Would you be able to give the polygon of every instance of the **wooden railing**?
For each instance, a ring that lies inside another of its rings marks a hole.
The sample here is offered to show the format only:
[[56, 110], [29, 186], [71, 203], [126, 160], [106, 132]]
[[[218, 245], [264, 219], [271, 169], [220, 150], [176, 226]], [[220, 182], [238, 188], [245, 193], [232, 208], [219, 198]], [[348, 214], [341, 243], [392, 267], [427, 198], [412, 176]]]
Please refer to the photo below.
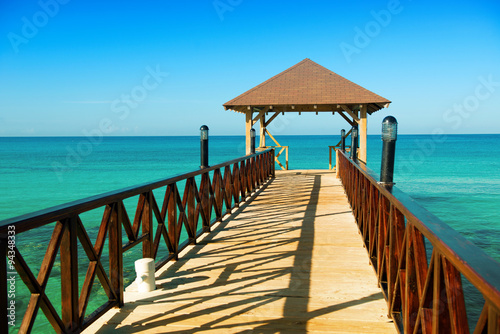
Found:
[[[29, 333], [32, 329], [38, 312], [40, 308], [57, 333], [77, 333], [87, 327], [111, 308], [123, 305], [124, 282], [123, 277], [123, 253], [142, 243], [142, 257], [158, 259], [155, 263], [157, 270], [169, 261], [178, 258], [179, 254], [187, 245], [196, 243], [196, 238], [205, 232], [210, 232], [210, 226], [228, 214], [269, 178], [274, 176], [274, 150], [267, 150], [211, 167], [178, 176], [85, 199], [0, 222], [0, 233], [3, 237], [0, 243], [0, 299], [1, 333], [7, 333], [9, 325], [6, 311], [9, 304], [7, 292], [7, 274], [15, 270], [31, 293], [30, 299], [18, 332]], [[11, 236], [14, 230], [16, 238], [24, 232], [56, 223], [40, 268], [30, 268]], [[47, 286], [58, 253], [60, 254], [61, 290], [61, 312], [52, 304]], [[91, 240], [86, 227], [82, 222], [81, 214], [101, 207], [104, 211], [94, 244]], [[96, 275], [107, 296], [107, 301], [87, 316], [87, 308]], [[88, 258], [89, 264], [86, 272], [79, 272], [78, 242]], [[134, 216], [130, 216], [125, 207], [124, 200], [139, 196]], [[109, 248], [109, 270], [105, 271], [105, 266], [102, 262], [102, 256], [106, 243]], [[162, 188], [163, 202], [158, 202], [152, 190]], [[163, 238], [167, 251], [163, 253], [158, 252]], [[182, 199], [178, 187], [179, 182], [185, 183]], [[182, 229], [189, 237], [183, 242], [180, 238]], [[79, 290], [79, 277], [83, 273], [85, 278]], [[129, 242], [123, 244], [122, 237], [123, 230]], [[195, 177], [202, 178], [198, 186]], [[200, 217], [202, 227], [197, 227]], [[33, 274], [38, 270], [38, 275]]]
[[[328, 146], [329, 148], [329, 170], [330, 170], [336, 171], [337, 165], [336, 166], [336, 161], [337, 160], [333, 160], [336, 155], [336, 151], [340, 149], [342, 147], [339, 145], [335, 145], [337, 146]], [[350, 146], [346, 146], [346, 152], [350, 152]], [[335, 161], [335, 163], [333, 162]]]
[[[266, 147], [262, 149], [275, 149], [276, 152], [275, 157], [275, 162], [279, 165], [282, 170], [288, 170], [289, 167], [288, 162], [288, 154], [289, 146], [266, 146]], [[284, 165], [279, 159], [283, 152], [285, 152], [285, 160]]]
[[[262, 149], [267, 149], [272, 148], [276, 149], [275, 160], [275, 162], [279, 165], [282, 170], [288, 170], [288, 153], [289, 147], [287, 146], [282, 146], [270, 132], [267, 129], [265, 130], [268, 136], [274, 141], [275, 145], [276, 146], [266, 146], [262, 147], [262, 135], [261, 138], [261, 145], [260, 145]], [[284, 151], [285, 151], [285, 162], [283, 166], [283, 164], [279, 159], [279, 158]]]
[[[336, 164], [337, 163], [333, 164], [333, 156], [335, 156], [334, 152], [335, 154], [336, 150], [341, 149], [342, 139], [334, 146], [329, 146], [329, 170], [333, 170], [336, 171]], [[352, 130], [353, 129], [349, 129], [349, 130], [345, 136], [346, 138], [351, 134]], [[352, 146], [347, 146], [346, 144], [345, 150], [346, 148], [346, 152], [350, 152], [350, 147]]]
[[[483, 333], [496, 334], [500, 333], [500, 264], [443, 222], [419, 205], [407, 195], [394, 187], [390, 190], [377, 183], [376, 177], [364, 164], [356, 164], [343, 153], [339, 151], [339, 174], [359, 228], [360, 232], [388, 304], [389, 315], [394, 321], [399, 333], [470, 333], [471, 310], [466, 309], [466, 299], [473, 294], [481, 294], [484, 299], [484, 305], [479, 303], [480, 314], [471, 326], [475, 333]], [[469, 283], [462, 284], [462, 278], [466, 278]]]

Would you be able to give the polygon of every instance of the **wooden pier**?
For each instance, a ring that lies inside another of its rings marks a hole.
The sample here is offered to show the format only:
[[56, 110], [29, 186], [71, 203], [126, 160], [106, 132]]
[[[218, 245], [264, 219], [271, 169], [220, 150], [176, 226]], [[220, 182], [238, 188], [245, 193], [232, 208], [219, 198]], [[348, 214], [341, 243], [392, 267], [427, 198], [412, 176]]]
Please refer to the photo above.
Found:
[[[8, 282], [14, 271], [30, 293], [29, 302], [13, 312], [19, 314], [18, 333], [36, 332], [35, 322], [42, 313], [56, 333], [135, 333], [139, 332], [168, 333], [407, 333], [500, 334], [500, 264], [396, 187], [378, 182], [378, 177], [366, 165], [367, 116], [391, 104], [388, 100], [344, 78], [309, 59], [306, 59], [224, 104], [225, 109], [245, 114], [246, 156], [218, 164], [171, 177], [98, 195], [9, 219], [0, 222], [0, 332], [8, 333], [13, 318]], [[300, 170], [275, 172], [276, 165], [288, 170], [288, 158], [284, 164], [277, 159], [288, 147], [279, 144], [266, 127], [280, 115], [304, 112], [337, 114], [351, 126], [359, 131], [359, 153], [348, 156], [338, 145], [330, 146], [330, 169], [334, 150], [336, 154], [336, 170]], [[138, 293], [134, 284], [125, 288], [124, 269], [132, 259], [123, 255], [131, 250], [139, 258], [153, 258], [158, 289], [149, 293]], [[28, 231], [40, 231], [46, 239], [46, 251], [39, 263], [28, 263], [23, 256], [31, 249], [18, 246], [16, 239]], [[99, 306], [89, 302], [98, 283], [107, 297]], [[256, 152], [252, 128], [258, 121], [260, 125], [260, 149]], [[86, 223], [90, 212], [103, 215], [99, 227]], [[59, 276], [60, 300], [53, 297], [54, 276]], [[275, 141], [276, 146], [266, 146], [266, 134]]]
[[396, 328], [388, 316], [387, 305], [368, 257], [341, 183], [330, 170], [295, 170], [280, 172], [248, 201], [215, 227], [213, 232], [199, 239], [197, 244], [189, 246], [181, 253], [178, 261], [170, 263], [157, 272], [157, 291], [139, 295], [134, 284], [126, 289], [124, 308], [110, 310], [87, 329], [85, 333], [110, 333], [117, 330], [121, 333], [305, 333], [396, 333]]
[[[275, 150], [267, 150], [174, 177], [98, 195], [0, 222], [0, 305], [1, 332], [8, 332], [7, 303], [7, 264], [13, 267], [31, 293], [18, 333], [35, 333], [34, 322], [43, 313], [56, 333], [160, 332], [181, 333], [322, 333], [477, 333], [500, 334], [500, 264], [395, 187], [386, 188], [364, 164], [352, 160], [343, 151], [337, 151], [337, 173], [327, 170], [300, 170], [275, 172]], [[143, 258], [155, 258], [157, 289], [149, 293], [137, 293], [133, 284], [124, 290], [124, 252], [141, 246]], [[14, 227], [17, 236], [27, 231], [51, 226], [53, 230], [40, 268], [23, 260], [24, 250], [11, 245], [5, 236]], [[58, 254], [61, 295], [60, 312], [56, 309], [48, 285]], [[82, 219], [84, 213], [97, 209], [102, 210], [102, 220], [93, 242]], [[95, 281], [100, 283], [108, 299], [95, 309], [87, 309]], [[136, 210], [127, 210], [123, 202], [136, 198]], [[87, 267], [78, 253], [79, 244], [89, 261]], [[163, 242], [167, 249], [159, 250]]]

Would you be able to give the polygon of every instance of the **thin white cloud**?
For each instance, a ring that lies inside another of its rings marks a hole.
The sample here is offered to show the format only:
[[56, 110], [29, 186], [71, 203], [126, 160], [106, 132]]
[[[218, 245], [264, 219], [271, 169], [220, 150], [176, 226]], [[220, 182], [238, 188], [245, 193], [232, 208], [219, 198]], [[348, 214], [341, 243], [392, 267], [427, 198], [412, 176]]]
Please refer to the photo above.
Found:
[[182, 99], [154, 99], [150, 100], [146, 100], [143, 102], [156, 103], [165, 103], [163, 104], [172, 103], [177, 103], [188, 104], [186, 103], [193, 104], [208, 104], [214, 102], [212, 101], [204, 100], [188, 99], [190, 100]]
[[89, 100], [87, 101], [61, 101], [62, 103], [77, 104], [109, 104], [113, 102], [111, 101], [103, 101], [93, 100]]
[[157, 103], [161, 104], [166, 103], [170, 103], [173, 101], [168, 99], [163, 99], [159, 98], [161, 99], [151, 99], [147, 100], [149, 99], [144, 100], [144, 103]]
[[[61, 101], [61, 103], [72, 104], [110, 104], [114, 101], [108, 100], [82, 100], [80, 101], [76, 100], [74, 101]], [[196, 103], [197, 101], [167, 100], [167, 99], [147, 99], [141, 102], [142, 103], [151, 103], [162, 104], [176, 102], [184, 102], [182, 103], [190, 102], [194, 102]]]

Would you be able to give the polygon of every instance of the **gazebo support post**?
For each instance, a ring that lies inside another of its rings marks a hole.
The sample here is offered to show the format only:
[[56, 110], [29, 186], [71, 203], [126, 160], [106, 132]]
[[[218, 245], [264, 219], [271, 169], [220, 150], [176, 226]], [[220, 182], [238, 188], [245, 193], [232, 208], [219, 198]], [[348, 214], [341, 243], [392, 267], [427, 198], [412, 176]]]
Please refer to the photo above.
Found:
[[361, 106], [360, 114], [359, 129], [359, 160], [363, 161], [365, 164], [367, 161], [367, 105], [365, 104]]
[[252, 128], [253, 123], [252, 121], [253, 109], [251, 106], [250, 109], [247, 109], [246, 114], [246, 127], [245, 131], [246, 137], [246, 153], [247, 155], [250, 154], [251, 150], [251, 142], [250, 131]]

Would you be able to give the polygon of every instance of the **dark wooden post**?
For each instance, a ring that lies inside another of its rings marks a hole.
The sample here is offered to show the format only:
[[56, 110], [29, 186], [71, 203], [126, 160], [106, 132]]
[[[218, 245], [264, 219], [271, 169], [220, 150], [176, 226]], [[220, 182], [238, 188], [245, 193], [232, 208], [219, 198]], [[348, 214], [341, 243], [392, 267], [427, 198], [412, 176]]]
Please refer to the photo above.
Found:
[[260, 180], [261, 168], [259, 156], [257, 156], [254, 158], [255, 166], [255, 172], [254, 170], [255, 176], [255, 186], [257, 189], [260, 185]]
[[124, 290], [123, 277], [122, 231], [121, 226], [123, 210], [122, 203], [114, 203], [111, 208], [112, 210], [108, 233], [109, 237], [109, 252], [110, 274], [110, 279], [111, 287], [115, 294], [117, 299], [118, 306], [122, 307], [124, 303], [123, 290]]
[[224, 191], [222, 176], [220, 170], [221, 169], [218, 169], [214, 171], [213, 185], [212, 183], [215, 200], [215, 204], [217, 209], [216, 212], [216, 217], [217, 221], [221, 221], [222, 220], [223, 212], [222, 213], [223, 205], [223, 189]]
[[270, 152], [272, 152], [270, 160], [271, 164], [271, 169], [272, 173], [271, 174], [274, 179], [275, 175], [275, 149], [271, 149], [273, 150]]
[[144, 194], [145, 199], [144, 206], [142, 214], [142, 234], [148, 236], [144, 240], [142, 245], [143, 249], [143, 258], [151, 258], [153, 253], [153, 244], [154, 246], [152, 222], [153, 220], [152, 214], [153, 216], [152, 209], [152, 190]]
[[255, 174], [256, 168], [256, 164], [255, 157], [248, 159], [248, 164], [249, 172], [248, 170], [250, 185], [249, 194], [251, 194], [254, 190], [255, 192], [256, 184], [256, 172]]
[[257, 162], [258, 170], [257, 174], [258, 176], [258, 186], [260, 187], [263, 183], [265, 177], [264, 172], [263, 155], [259, 155], [257, 158]]
[[500, 330], [500, 312], [498, 312], [492, 305], [488, 305], [488, 327], [487, 329], [488, 333], [498, 333]]
[[251, 128], [250, 133], [250, 154], [255, 154], [255, 143], [256, 133], [255, 129]]
[[61, 273], [61, 292], [62, 314], [62, 320], [67, 331], [72, 331], [77, 328], [79, 321], [79, 295], [78, 272], [77, 236], [77, 221], [78, 217], [76, 216], [63, 220], [64, 229], [60, 247]]
[[204, 212], [205, 218], [202, 222], [203, 226], [203, 232], [210, 232], [211, 211], [212, 205], [211, 207], [210, 194], [210, 178], [208, 173], [204, 173], [202, 176], [200, 190], [201, 205], [201, 209]]
[[168, 198], [167, 209], [168, 213], [166, 217], [167, 217], [168, 232], [172, 245], [174, 252], [174, 260], [178, 261], [178, 254], [179, 242], [177, 230], [177, 208], [176, 204], [177, 188], [175, 183], [167, 186], [170, 192], [170, 197]]
[[233, 169], [232, 182], [233, 182], [232, 193], [234, 200], [235, 203], [235, 207], [239, 207], [240, 199], [240, 188], [239, 165], [240, 164], [236, 163], [233, 165]]
[[240, 197], [239, 202], [243, 202], [245, 200], [246, 196], [246, 177], [245, 162], [244, 160], [239, 163], [239, 175], [238, 173], [239, 181], [239, 188], [241, 199]]
[[246, 161], [245, 159], [245, 168], [246, 182], [246, 186], [247, 188], [245, 197], [249, 196], [252, 192], [253, 190], [253, 184], [252, 167], [252, 163], [251, 159], [247, 159]]
[[232, 178], [230, 166], [226, 166], [225, 165], [223, 182], [225, 190], [224, 191], [224, 201], [226, 204], [226, 210], [224, 214], [222, 215], [231, 213], [232, 206], [233, 192], [234, 186], [232, 180]]
[[183, 196], [187, 196], [187, 204], [186, 202], [187, 210], [187, 216], [188, 224], [191, 228], [194, 234], [194, 239], [193, 237], [190, 241], [194, 244], [196, 244], [197, 226], [196, 222], [198, 218], [196, 217], [195, 219], [195, 199], [194, 178], [189, 178], [186, 182], [186, 189], [188, 189], [188, 194]]

